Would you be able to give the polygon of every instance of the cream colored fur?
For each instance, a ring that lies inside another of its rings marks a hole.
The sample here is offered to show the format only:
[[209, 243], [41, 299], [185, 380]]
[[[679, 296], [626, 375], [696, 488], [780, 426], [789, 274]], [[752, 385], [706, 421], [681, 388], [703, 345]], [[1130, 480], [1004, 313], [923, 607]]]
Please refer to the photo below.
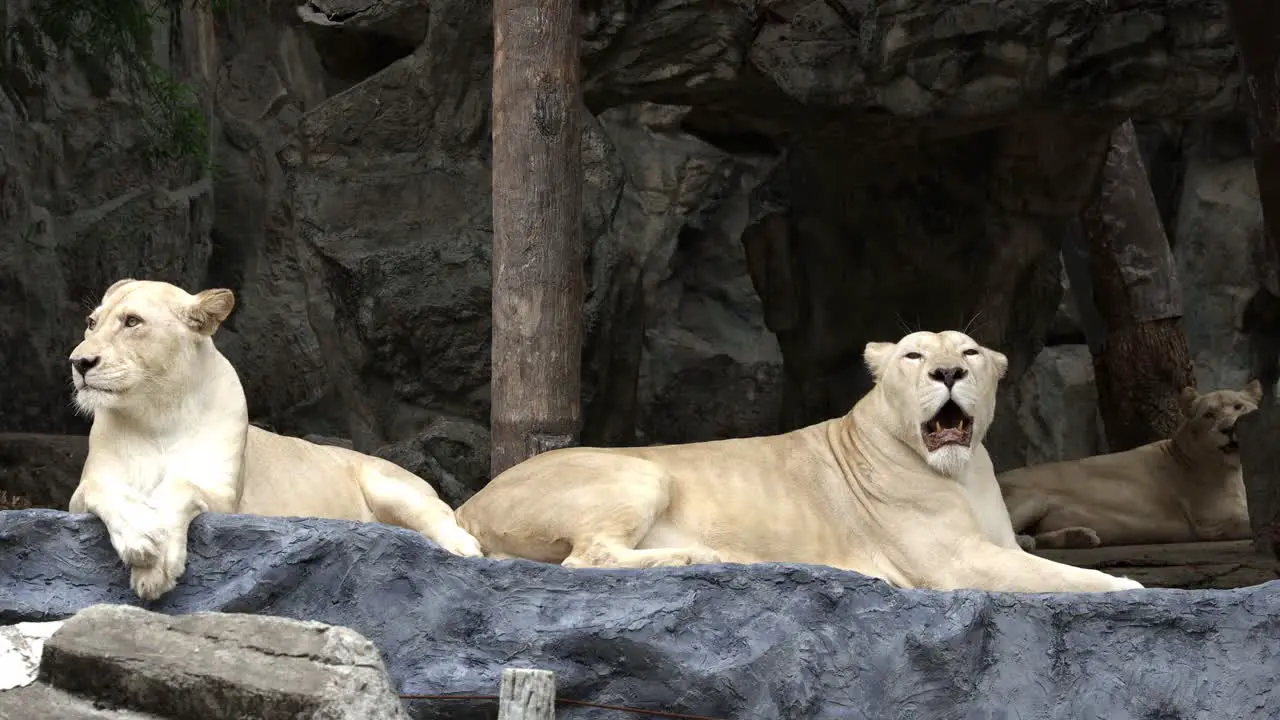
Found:
[[1234, 449], [1236, 419], [1256, 409], [1263, 391], [1256, 379], [1240, 391], [1222, 390], [1201, 395], [1192, 388], [1183, 389], [1180, 402], [1186, 419], [1172, 437], [1122, 452], [1069, 461], [1042, 464], [1004, 472], [998, 478], [1015, 531], [1032, 535], [1036, 548], [1064, 548], [1248, 538], [1251, 534], [1238, 449]]
[[70, 512], [91, 512], [104, 522], [120, 559], [131, 568], [131, 586], [142, 599], [152, 600], [171, 590], [185, 570], [188, 523], [200, 512], [319, 517], [391, 523], [421, 532], [455, 554], [479, 556], [478, 542], [458, 526], [451, 510], [425, 481], [392, 463], [338, 447], [322, 446], [249, 426], [245, 395], [233, 366], [214, 346], [211, 336], [235, 305], [230, 290], [207, 290], [194, 296], [168, 283], [122, 280], [110, 287], [89, 318], [85, 336], [71, 356], [76, 405], [93, 416], [88, 455], [79, 484], [70, 502]]
[[[1007, 359], [958, 332], [919, 332], [896, 343], [869, 343], [864, 356], [878, 383], [847, 415], [782, 435], [679, 445], [613, 449], [575, 448], [546, 452], [506, 470], [457, 510], [457, 518], [491, 556], [524, 558], [575, 567], [650, 567], [725, 562], [793, 562], [823, 564], [882, 578], [899, 587], [1025, 591], [1107, 591], [1142, 587], [1134, 581], [1052, 562], [1023, 552], [1016, 544], [982, 438], [993, 417], [997, 383], [1007, 368]], [[970, 444], [926, 450], [921, 426], [951, 398], [970, 415]], [[929, 374], [946, 367], [965, 370], [951, 389]]]

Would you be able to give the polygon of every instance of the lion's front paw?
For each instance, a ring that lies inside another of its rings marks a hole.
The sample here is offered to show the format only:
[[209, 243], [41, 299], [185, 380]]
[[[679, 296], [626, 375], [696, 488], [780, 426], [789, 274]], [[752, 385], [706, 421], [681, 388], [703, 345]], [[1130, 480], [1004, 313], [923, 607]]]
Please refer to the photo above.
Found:
[[435, 541], [447, 551], [453, 554], [465, 557], [484, 557], [479, 541], [461, 528], [456, 526], [437, 529]]
[[131, 575], [131, 586], [136, 594], [142, 599], [149, 602], [156, 600], [175, 587], [177, 578], [169, 574], [163, 563], [148, 567], [133, 567]]
[[153, 511], [132, 519], [127, 527], [117, 528], [109, 533], [111, 542], [121, 560], [129, 567], [149, 567], [160, 563], [162, 551], [169, 534], [163, 525], [150, 516], [155, 514]]
[[1133, 580], [1126, 577], [1113, 577], [1114, 584], [1113, 591], [1119, 591], [1137, 589], [1144, 589], [1143, 585]]
[[1063, 547], [1068, 548], [1094, 548], [1102, 545], [1099, 535], [1093, 529], [1086, 527], [1072, 527], [1063, 530]]

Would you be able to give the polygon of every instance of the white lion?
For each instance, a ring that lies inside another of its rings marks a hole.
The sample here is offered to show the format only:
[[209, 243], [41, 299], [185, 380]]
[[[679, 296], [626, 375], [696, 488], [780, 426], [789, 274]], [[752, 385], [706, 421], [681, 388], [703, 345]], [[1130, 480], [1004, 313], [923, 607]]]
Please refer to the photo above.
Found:
[[993, 417], [997, 384], [1008, 366], [1004, 355], [984, 348], [960, 332], [917, 332], [895, 343], [869, 343], [864, 356], [877, 384], [847, 415], [782, 435], [678, 445], [612, 449], [574, 448], [546, 452], [506, 470], [457, 510], [458, 520], [492, 557], [518, 557], [575, 567], [651, 567], [723, 562], [795, 562], [823, 564], [882, 578], [898, 587], [1014, 591], [1109, 591], [1142, 587], [1132, 580], [1056, 563], [1022, 551], [1016, 543], [982, 439]]
[[188, 524], [201, 511], [315, 517], [384, 522], [419, 531], [457, 555], [480, 556], [478, 542], [458, 526], [452, 511], [425, 481], [389, 462], [341, 448], [316, 445], [300, 439], [277, 435], [249, 425], [245, 395], [234, 367], [215, 347], [211, 337], [235, 305], [231, 290], [209, 289], [194, 296], [168, 283], [124, 279], [112, 285], [87, 320], [86, 336], [70, 355], [76, 406], [93, 417], [87, 460], [69, 506], [71, 512], [91, 512], [103, 521], [120, 559], [131, 568], [131, 586], [141, 598], [152, 601], [172, 589], [185, 570]]
[[1251, 533], [1235, 426], [1239, 417], [1256, 409], [1264, 388], [1254, 379], [1240, 391], [1222, 390], [1201, 395], [1192, 387], [1183, 388], [1180, 399], [1185, 420], [1172, 437], [1122, 452], [1020, 468], [1002, 473], [998, 478], [1015, 532], [1031, 534], [1036, 548], [1071, 548], [1126, 544], [1167, 543], [1249, 538]]

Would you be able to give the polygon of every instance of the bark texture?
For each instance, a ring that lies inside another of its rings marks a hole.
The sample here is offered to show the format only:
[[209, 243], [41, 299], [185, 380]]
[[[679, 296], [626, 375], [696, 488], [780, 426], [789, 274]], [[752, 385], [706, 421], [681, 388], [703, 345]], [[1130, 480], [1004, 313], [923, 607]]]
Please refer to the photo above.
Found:
[[497, 0], [494, 4], [493, 135], [492, 375], [491, 380], [492, 472], [493, 476], [537, 453], [574, 444], [580, 428], [582, 313], [584, 294], [581, 206], [583, 175], [581, 160], [582, 113], [577, 3], [570, 0]]
[[1183, 387], [1195, 385], [1192, 361], [1181, 325], [1182, 297], [1171, 252], [1143, 163], [1132, 124], [1127, 121], [1114, 130], [1095, 193], [1083, 216], [1095, 305], [1106, 327], [1105, 339], [1094, 358], [1099, 405], [1110, 451], [1121, 451], [1171, 436], [1183, 419], [1177, 398]]

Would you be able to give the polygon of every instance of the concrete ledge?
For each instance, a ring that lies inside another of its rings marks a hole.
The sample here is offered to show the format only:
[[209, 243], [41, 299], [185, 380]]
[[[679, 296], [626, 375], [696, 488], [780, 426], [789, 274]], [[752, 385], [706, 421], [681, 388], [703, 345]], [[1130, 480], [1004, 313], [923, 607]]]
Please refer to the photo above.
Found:
[[173, 617], [129, 606], [96, 604], [73, 615], [45, 644], [36, 684], [0, 694], [0, 717], [27, 718], [33, 708], [53, 705], [72, 716], [93, 717], [98, 708], [120, 709], [159, 718], [202, 718], [207, 720], [321, 718], [333, 720], [402, 720], [408, 717], [386, 675], [379, 653], [371, 642], [348, 628], [260, 615], [204, 613]]

